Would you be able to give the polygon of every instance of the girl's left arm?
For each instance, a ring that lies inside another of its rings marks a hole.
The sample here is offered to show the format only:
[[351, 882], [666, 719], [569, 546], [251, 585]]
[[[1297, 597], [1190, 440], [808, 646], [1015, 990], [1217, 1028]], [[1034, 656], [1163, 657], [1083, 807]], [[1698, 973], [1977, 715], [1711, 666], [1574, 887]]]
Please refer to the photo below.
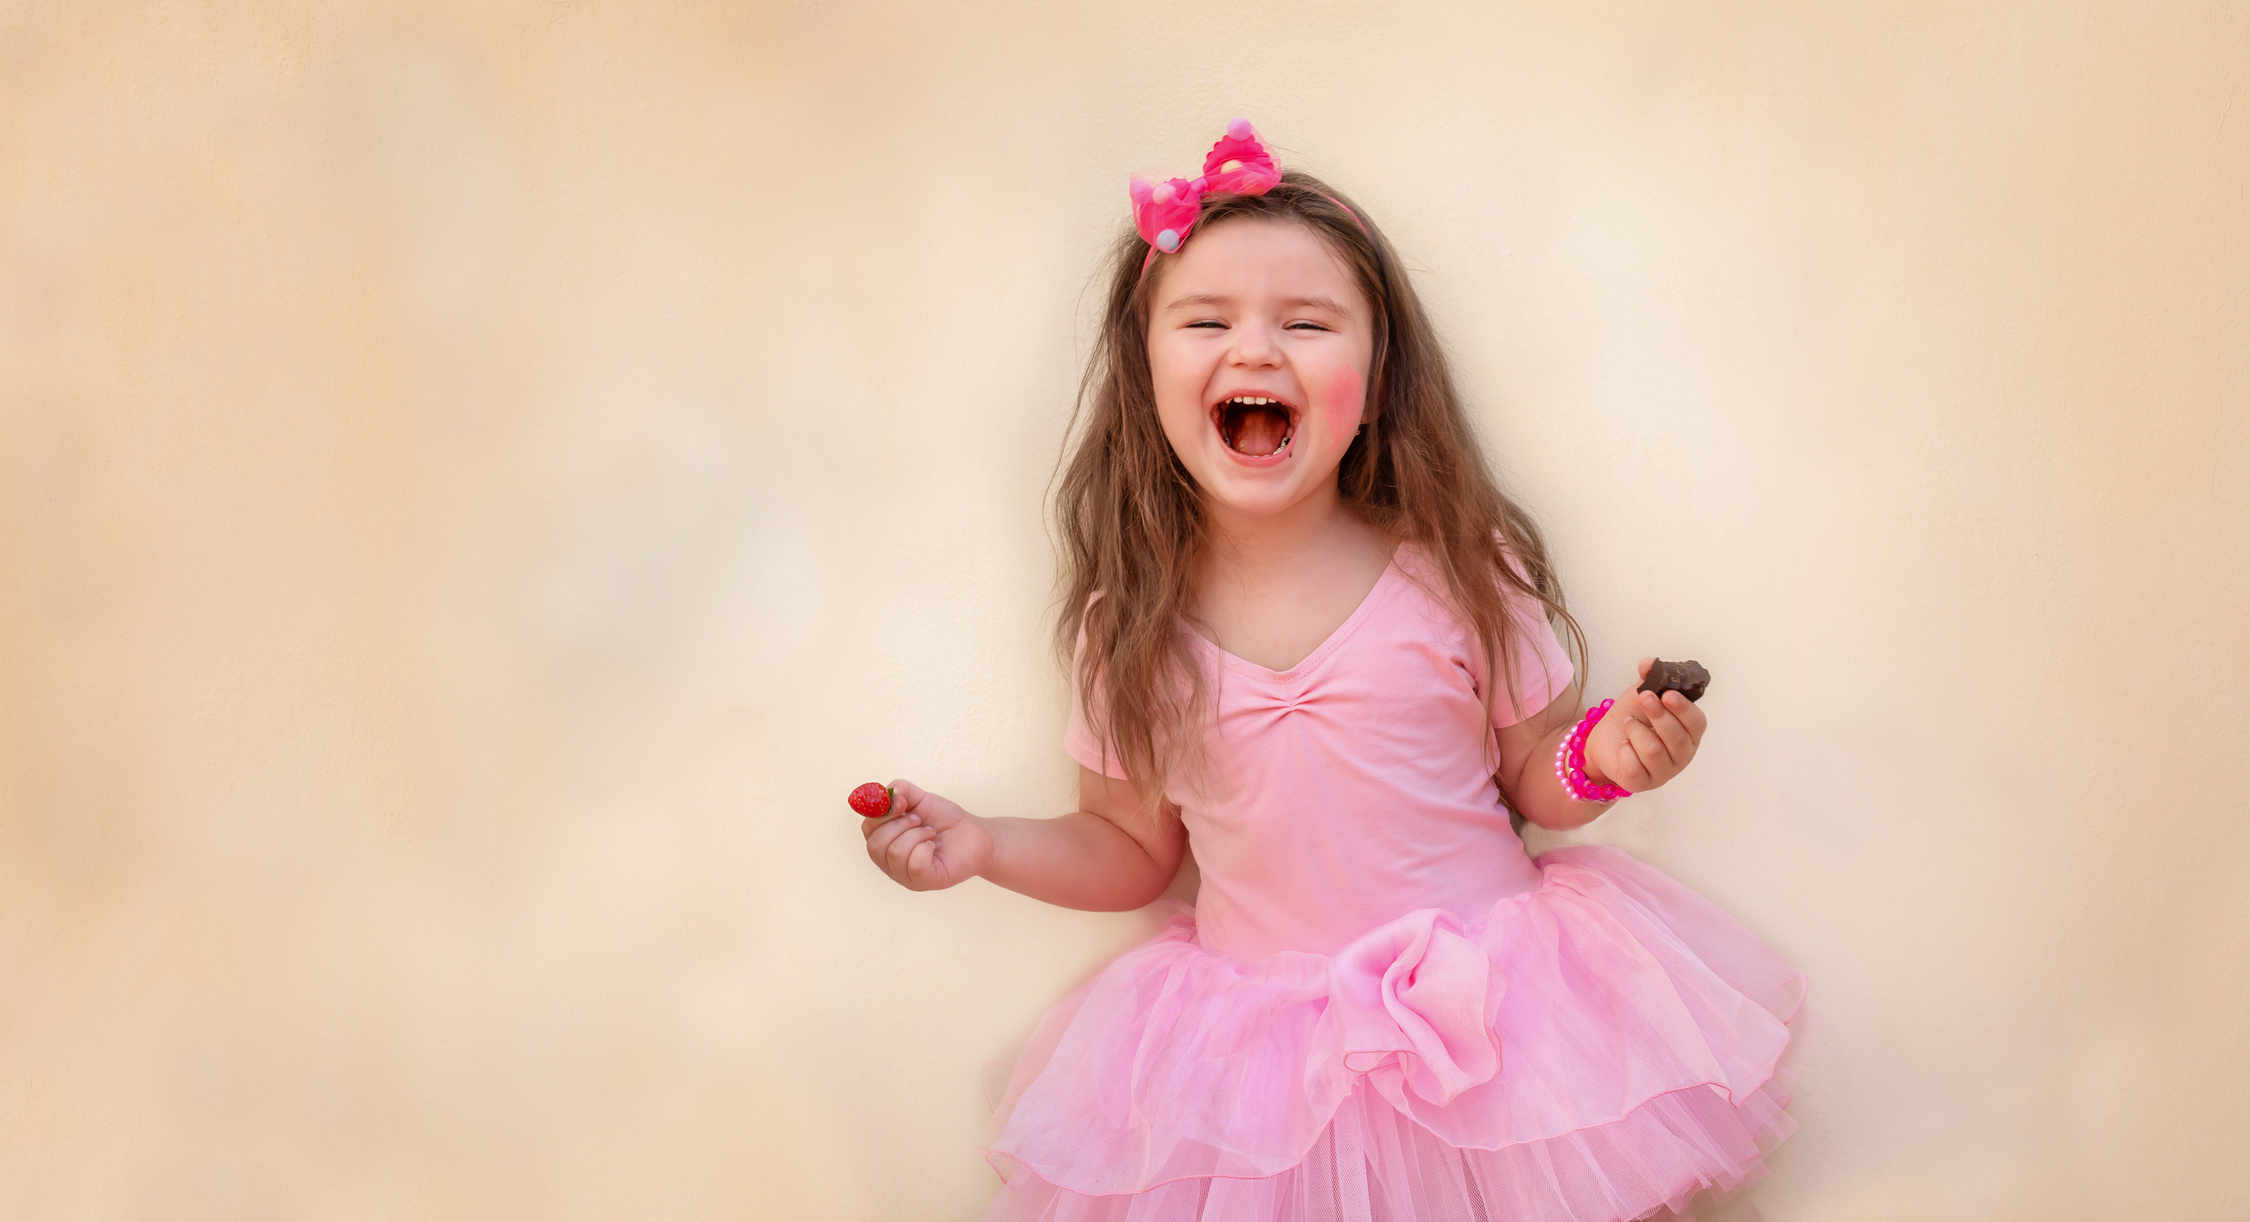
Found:
[[[1683, 771], [1696, 752], [1707, 724], [1703, 710], [1674, 691], [1661, 697], [1628, 688], [1592, 732], [1585, 750], [1590, 780], [1617, 784], [1636, 793], [1659, 787]], [[1575, 684], [1541, 711], [1499, 731], [1501, 764], [1497, 779], [1507, 804], [1531, 822], [1553, 830], [1582, 826], [1606, 811], [1612, 803], [1577, 801], [1567, 793], [1553, 771], [1556, 752], [1586, 709]], [[1637, 669], [1644, 679], [1653, 658], [1642, 658]]]

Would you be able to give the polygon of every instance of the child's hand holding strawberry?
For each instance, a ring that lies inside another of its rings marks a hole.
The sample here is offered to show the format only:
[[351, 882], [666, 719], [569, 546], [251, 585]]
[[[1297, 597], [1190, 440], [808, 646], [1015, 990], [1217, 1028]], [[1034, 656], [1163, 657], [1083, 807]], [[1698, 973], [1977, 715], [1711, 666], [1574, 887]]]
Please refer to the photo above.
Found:
[[893, 880], [915, 891], [946, 889], [979, 874], [993, 860], [994, 840], [988, 824], [949, 800], [923, 790], [904, 779], [892, 783], [889, 813], [862, 820], [869, 858]]

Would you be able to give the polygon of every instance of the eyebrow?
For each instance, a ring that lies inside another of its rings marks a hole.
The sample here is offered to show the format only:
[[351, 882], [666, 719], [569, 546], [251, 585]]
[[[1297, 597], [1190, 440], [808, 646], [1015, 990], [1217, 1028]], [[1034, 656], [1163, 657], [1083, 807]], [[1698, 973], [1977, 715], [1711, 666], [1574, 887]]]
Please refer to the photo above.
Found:
[[[1323, 294], [1285, 298], [1280, 304], [1286, 307], [1310, 307], [1325, 310], [1344, 317], [1351, 317], [1351, 310]], [[1233, 304], [1234, 298], [1223, 294], [1209, 293], [1197, 293], [1182, 296], [1171, 301], [1164, 308], [1168, 310], [1175, 310], [1186, 306], [1203, 305], [1222, 305]]]

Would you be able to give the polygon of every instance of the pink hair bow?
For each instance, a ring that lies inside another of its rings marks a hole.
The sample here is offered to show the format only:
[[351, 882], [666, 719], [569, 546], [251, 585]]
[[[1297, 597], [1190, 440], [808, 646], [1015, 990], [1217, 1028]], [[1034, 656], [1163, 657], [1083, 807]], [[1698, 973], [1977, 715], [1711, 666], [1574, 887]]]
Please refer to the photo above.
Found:
[[1213, 146], [1204, 163], [1202, 175], [1192, 180], [1176, 178], [1153, 184], [1135, 174], [1129, 184], [1137, 232], [1154, 250], [1172, 254], [1180, 248], [1200, 213], [1202, 196], [1212, 192], [1261, 196], [1279, 181], [1281, 172], [1247, 120], [1238, 118], [1229, 123], [1226, 134]]

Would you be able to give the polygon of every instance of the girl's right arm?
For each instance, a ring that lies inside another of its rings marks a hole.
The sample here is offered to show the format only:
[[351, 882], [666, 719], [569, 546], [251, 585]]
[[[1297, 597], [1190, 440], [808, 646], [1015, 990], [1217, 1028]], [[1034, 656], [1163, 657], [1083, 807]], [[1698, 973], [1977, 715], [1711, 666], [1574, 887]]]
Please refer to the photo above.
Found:
[[889, 877], [913, 890], [943, 889], [977, 875], [1036, 899], [1081, 910], [1121, 911], [1139, 908], [1161, 895], [1177, 873], [1185, 847], [1185, 834], [1175, 809], [1167, 804], [1152, 817], [1135, 787], [1081, 766], [1079, 811], [1051, 819], [979, 818], [950, 801], [903, 780], [893, 783], [895, 798], [890, 815], [863, 821], [869, 856]]

